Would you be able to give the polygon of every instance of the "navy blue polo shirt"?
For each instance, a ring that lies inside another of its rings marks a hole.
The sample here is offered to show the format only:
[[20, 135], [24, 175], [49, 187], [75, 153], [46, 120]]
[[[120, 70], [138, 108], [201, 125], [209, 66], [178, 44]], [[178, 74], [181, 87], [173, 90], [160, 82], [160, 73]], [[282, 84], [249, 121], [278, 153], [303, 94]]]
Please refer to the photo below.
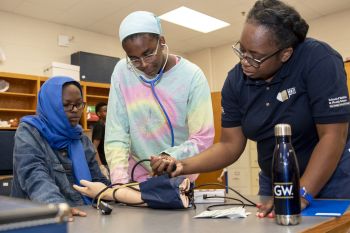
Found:
[[243, 74], [241, 65], [237, 64], [229, 73], [222, 90], [222, 127], [227, 128], [241, 126], [244, 134], [248, 138], [257, 142], [258, 160], [261, 169], [267, 176], [271, 176], [272, 157], [275, 144], [274, 125], [281, 123], [287, 123], [291, 125], [292, 131], [292, 141], [299, 163], [300, 175], [304, 172], [313, 150], [318, 141], [318, 136], [315, 124], [322, 124], [348, 122], [350, 118], [350, 106], [344, 66], [341, 56], [327, 44], [310, 38], [298, 45], [289, 61], [285, 63], [270, 82], [251, 79]]

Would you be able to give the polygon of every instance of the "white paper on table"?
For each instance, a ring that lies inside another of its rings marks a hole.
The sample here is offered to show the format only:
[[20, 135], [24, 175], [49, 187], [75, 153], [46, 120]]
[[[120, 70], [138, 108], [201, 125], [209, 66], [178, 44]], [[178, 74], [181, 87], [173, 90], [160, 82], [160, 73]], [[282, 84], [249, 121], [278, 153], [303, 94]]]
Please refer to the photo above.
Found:
[[234, 207], [232, 208], [224, 209], [208, 211], [204, 211], [197, 215], [192, 218], [228, 218], [232, 219], [237, 218], [245, 218], [250, 214], [251, 214], [250, 212], [246, 212], [244, 208], [242, 207]]

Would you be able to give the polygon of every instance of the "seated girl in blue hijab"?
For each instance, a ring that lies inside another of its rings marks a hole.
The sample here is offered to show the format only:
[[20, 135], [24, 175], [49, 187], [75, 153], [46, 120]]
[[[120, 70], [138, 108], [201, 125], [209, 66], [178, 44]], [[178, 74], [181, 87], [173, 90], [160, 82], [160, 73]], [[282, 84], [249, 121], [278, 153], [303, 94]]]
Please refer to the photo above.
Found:
[[[39, 94], [36, 115], [23, 117], [15, 135], [14, 157], [13, 159], [14, 165], [13, 170], [14, 176], [11, 195], [14, 197], [27, 198], [34, 201], [42, 203], [66, 203], [73, 207], [91, 203], [91, 199], [81, 194], [72, 188], [73, 184], [79, 184], [79, 180], [97, 181], [108, 185], [109, 181], [101, 174], [99, 167], [95, 159], [96, 152], [89, 138], [83, 134], [82, 129], [79, 123], [85, 104], [83, 101], [82, 89], [79, 83], [68, 77], [53, 77], [46, 81], [40, 89]], [[86, 213], [75, 208], [72, 208], [71, 215], [86, 216]]]

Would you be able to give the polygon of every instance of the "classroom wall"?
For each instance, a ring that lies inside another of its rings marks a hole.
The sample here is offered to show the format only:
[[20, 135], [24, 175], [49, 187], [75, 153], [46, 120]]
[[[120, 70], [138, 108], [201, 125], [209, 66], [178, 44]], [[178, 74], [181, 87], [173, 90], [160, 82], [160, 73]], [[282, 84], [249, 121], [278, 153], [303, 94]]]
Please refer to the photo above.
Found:
[[239, 62], [239, 59], [234, 55], [230, 44], [226, 44], [218, 47], [205, 49], [205, 50], [194, 52], [195, 53], [186, 54], [186, 58], [190, 60], [196, 64], [201, 67], [204, 73], [207, 78], [212, 92], [221, 91], [223, 84], [228, 72], [235, 64]]
[[316, 38], [322, 40], [330, 44], [334, 48], [342, 55], [344, 60], [350, 60], [350, 32], [349, 28], [350, 16], [350, 10], [346, 10], [348, 11], [341, 12], [334, 14], [322, 17], [313, 21], [309, 22], [310, 27], [308, 36]]
[[[0, 71], [37, 75], [43, 75], [43, 71], [44, 67], [54, 61], [64, 63], [70, 64], [70, 55], [78, 51], [84, 51], [104, 55], [124, 58], [125, 54], [117, 37], [117, 27], [116, 30], [116, 36], [109, 36], [54, 23], [47, 22], [23, 16], [0, 11], [0, 47], [6, 55], [6, 61], [0, 64]], [[58, 46], [58, 35], [62, 34], [73, 38], [69, 47], [62, 47]], [[175, 51], [170, 51], [176, 54], [183, 55]]]
[[[233, 66], [239, 62], [238, 58], [233, 52], [231, 46], [238, 38], [233, 38], [231, 43], [212, 48], [208, 48], [204, 50], [186, 54], [186, 57], [201, 67], [206, 75], [212, 91], [220, 91], [223, 85], [229, 70], [233, 68]], [[348, 30], [348, 22], [350, 22], [350, 10], [322, 17], [308, 22], [310, 26], [308, 36], [327, 42], [341, 54], [344, 60], [348, 57], [350, 61], [350, 30]]]
[[[124, 55], [116, 37], [107, 36], [62, 25], [47, 22], [4, 12], [0, 12], [0, 47], [4, 50], [7, 59], [4, 63], [0, 63], [0, 71], [39, 75], [43, 75], [43, 69], [45, 65], [49, 64], [53, 61], [70, 64], [70, 54], [74, 53], [78, 51], [83, 51], [118, 57]], [[58, 46], [58, 34], [62, 34], [74, 37], [69, 47], [62, 47]]]
[[[70, 63], [70, 55], [75, 52], [80, 51], [90, 52], [110, 56], [123, 57], [124, 53], [116, 36], [108, 36], [63, 25], [43, 21], [0, 11], [0, 48], [4, 50], [7, 59], [5, 63], [0, 63], [0, 71], [39, 75], [43, 75], [43, 68], [53, 61], [65, 63]], [[186, 54], [182, 54], [175, 51], [170, 52], [181, 55], [187, 58], [201, 67], [207, 78], [212, 91], [220, 91], [228, 72], [238, 61], [231, 48], [231, 43]], [[323, 40], [331, 44], [345, 58], [350, 56], [350, 30], [347, 30], [347, 22], [350, 22], [350, 10], [322, 17], [309, 22], [310, 25], [309, 36]], [[73, 37], [70, 47], [61, 47], [57, 45], [58, 37], [59, 33]], [[233, 38], [232, 44], [238, 38]]]

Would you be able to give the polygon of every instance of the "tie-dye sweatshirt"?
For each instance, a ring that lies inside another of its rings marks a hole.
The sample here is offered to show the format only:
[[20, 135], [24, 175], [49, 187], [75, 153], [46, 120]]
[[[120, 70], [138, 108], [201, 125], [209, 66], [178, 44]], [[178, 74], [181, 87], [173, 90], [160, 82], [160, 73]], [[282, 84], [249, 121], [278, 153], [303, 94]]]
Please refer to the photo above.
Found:
[[[199, 67], [182, 57], [177, 64], [165, 73], [155, 87], [156, 92], [170, 119], [174, 130], [175, 147], [171, 147], [171, 133], [164, 114], [152, 93], [150, 85], [143, 83], [140, 79], [128, 66], [125, 59], [118, 62], [112, 75], [107, 114], [105, 138], [105, 155], [111, 171], [111, 182], [128, 182], [130, 178], [128, 174], [129, 164], [128, 160], [129, 156], [137, 161], [143, 159], [147, 159], [152, 155], [157, 155], [164, 152], [178, 159], [183, 159], [194, 155], [208, 148], [213, 142], [214, 134], [213, 115], [210, 90], [206, 78]], [[144, 163], [143, 167], [150, 171], [149, 163]]]

